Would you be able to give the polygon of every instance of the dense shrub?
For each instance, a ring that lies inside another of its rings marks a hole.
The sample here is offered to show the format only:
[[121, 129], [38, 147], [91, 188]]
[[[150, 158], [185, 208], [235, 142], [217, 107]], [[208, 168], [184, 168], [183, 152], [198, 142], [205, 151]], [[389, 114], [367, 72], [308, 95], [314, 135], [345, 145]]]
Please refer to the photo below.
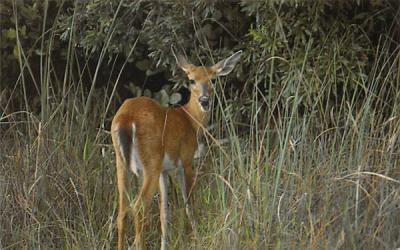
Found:
[[[43, 30], [53, 30], [62, 39], [55, 39], [51, 49], [61, 55], [59, 62], [66, 59], [61, 56], [66, 54], [68, 42], [72, 41], [78, 56], [93, 66], [99, 61], [103, 66], [117, 62], [114, 68], [121, 68], [125, 58], [129, 64], [124, 70], [125, 75], [124, 84], [130, 81], [144, 89], [142, 82], [156, 75], [156, 84], [151, 85], [151, 90], [160, 91], [162, 82], [167, 83], [171, 78], [170, 69], [176, 71], [176, 65], [170, 51], [171, 45], [187, 53], [193, 62], [210, 63], [210, 56], [215, 61], [234, 50], [243, 49], [245, 53], [245, 59], [239, 72], [239, 82], [247, 82], [248, 90], [252, 91], [251, 84], [258, 84], [272, 100], [280, 96], [287, 98], [294, 95], [295, 86], [301, 84], [301, 90], [298, 94], [302, 97], [302, 106], [312, 110], [316, 103], [334, 100], [333, 104], [337, 106], [342, 92], [355, 93], [360, 86], [367, 87], [369, 70], [376, 61], [375, 54], [383, 45], [383, 41], [390, 41], [389, 47], [395, 46], [391, 39], [396, 38], [395, 21], [398, 4], [394, 1], [298, 1], [282, 3], [277, 1], [130, 1], [108, 0], [110, 1], [49, 1], [49, 6], [32, 1], [16, 2], [14, 9], [18, 18], [13, 13], [12, 1], [2, 2], [3, 15], [2, 22], [2, 73], [2, 81], [11, 84], [18, 75], [18, 50], [17, 35], [24, 57], [32, 58], [34, 68], [39, 62], [33, 60], [45, 52], [46, 45], [41, 43]], [[321, 89], [322, 83], [328, 83], [329, 89]], [[172, 77], [173, 81], [181, 83], [183, 79]], [[299, 74], [288, 75], [295, 68]], [[301, 79], [313, 79], [306, 83]], [[103, 86], [105, 82], [101, 82], [96, 86]], [[137, 72], [132, 75], [126, 72]], [[45, 37], [51, 32], [45, 32]], [[79, 67], [85, 67], [83, 62]]]
[[[1, 81], [3, 86], [13, 86], [19, 76], [21, 68], [27, 71], [27, 67], [33, 67], [32, 73], [36, 78], [39, 74], [38, 69], [40, 64], [38, 61], [40, 56], [44, 56], [47, 53], [59, 53], [58, 56], [62, 62], [67, 59], [62, 57], [60, 53], [65, 52], [66, 46], [60, 39], [56, 39], [50, 46], [50, 37], [53, 30], [56, 30], [55, 24], [55, 19], [59, 13], [63, 11], [62, 7], [66, 5], [68, 1], [59, 1], [55, 0], [45, 1], [26, 0], [22, 1], [6, 0], [0, 2], [0, 13], [1, 43], [0, 47], [1, 59]], [[18, 64], [26, 59], [31, 63], [28, 65]], [[46, 50], [50, 48], [50, 51]]]
[[[301, 85], [300, 95], [304, 97], [302, 104], [310, 109], [316, 102], [321, 101], [321, 93], [325, 92], [324, 98], [337, 97], [345, 92], [352, 93], [359, 87], [368, 87], [368, 77], [373, 64], [377, 63], [375, 56], [385, 41], [390, 40], [394, 30], [390, 27], [394, 21], [397, 6], [386, 6], [369, 4], [359, 5], [355, 3], [342, 6], [334, 5], [335, 1], [318, 1], [313, 3], [304, 2], [293, 9], [290, 5], [272, 6], [258, 2], [252, 6], [243, 6], [247, 14], [257, 16], [257, 21], [249, 31], [249, 38], [246, 46], [249, 57], [247, 61], [249, 70], [248, 76], [249, 82], [268, 84], [272, 85], [270, 94], [275, 98], [281, 90], [284, 97], [294, 96], [297, 84]], [[295, 76], [291, 75], [294, 68], [298, 72]], [[320, 89], [325, 85], [329, 86], [329, 90]], [[288, 85], [282, 90], [284, 83]], [[310, 80], [306, 83], [304, 79]], [[251, 65], [258, 65], [252, 68]]]

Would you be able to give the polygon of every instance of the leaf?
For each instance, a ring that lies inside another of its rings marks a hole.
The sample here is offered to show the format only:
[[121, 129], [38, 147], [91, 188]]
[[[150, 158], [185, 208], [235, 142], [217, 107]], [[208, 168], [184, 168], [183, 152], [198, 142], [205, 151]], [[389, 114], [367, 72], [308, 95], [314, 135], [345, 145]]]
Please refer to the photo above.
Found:
[[46, 55], [46, 53], [38, 49], [36, 51], [35, 49], [35, 54], [41, 56], [42, 56]]
[[134, 97], [135, 96], [141, 96], [142, 92], [141, 88], [135, 85], [133, 84], [135, 83], [130, 82], [128, 86], [127, 87]]
[[16, 30], [12, 28], [11, 28], [7, 30], [5, 35], [6, 35], [7, 38], [11, 39], [15, 39], [16, 37]]
[[171, 85], [169, 84], [164, 84], [162, 87], [162, 89], [168, 92], [171, 90]]
[[175, 104], [176, 104], [182, 100], [182, 97], [180, 93], [175, 93], [171, 94], [171, 95], [169, 99], [169, 103], [174, 105]]
[[150, 90], [149, 89], [145, 89], [143, 93], [143, 96], [151, 97], [151, 95], [152, 95]]
[[19, 52], [18, 45], [15, 45], [13, 50], [13, 54], [16, 59], [20, 58], [19, 57]]
[[137, 96], [142, 96], [143, 92], [141, 88], [139, 87], [137, 87], [136, 97]]
[[169, 102], [169, 96], [167, 92], [163, 89], [159, 92], [160, 94], [160, 104], [163, 106], [168, 106]]

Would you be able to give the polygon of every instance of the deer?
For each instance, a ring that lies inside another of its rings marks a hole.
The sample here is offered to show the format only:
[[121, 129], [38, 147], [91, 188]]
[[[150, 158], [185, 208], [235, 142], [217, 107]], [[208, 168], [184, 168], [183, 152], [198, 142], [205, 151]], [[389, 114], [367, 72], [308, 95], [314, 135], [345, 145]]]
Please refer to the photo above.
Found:
[[175, 54], [174, 49], [170, 48], [177, 64], [193, 82], [189, 88], [190, 94], [189, 100], [185, 105], [174, 107], [163, 107], [156, 101], [147, 97], [138, 97], [126, 99], [117, 111], [112, 121], [111, 128], [112, 143], [115, 151], [116, 162], [118, 198], [117, 233], [117, 248], [120, 250], [124, 249], [126, 216], [128, 211], [126, 181], [127, 183], [127, 172], [131, 171], [136, 176], [142, 178], [142, 182], [133, 204], [134, 227], [135, 231], [134, 243], [135, 249], [146, 249], [143, 240], [143, 233], [147, 215], [152, 200], [158, 189], [160, 197], [161, 249], [165, 250], [167, 246], [168, 202], [168, 172], [173, 169], [179, 172], [180, 186], [185, 206], [185, 211], [193, 231], [196, 232], [196, 223], [189, 205], [189, 199], [194, 182], [195, 173], [192, 167], [192, 161], [198, 145], [198, 139], [209, 120], [212, 106], [212, 100], [214, 92], [211, 80], [221, 76], [226, 76], [232, 71], [240, 59], [242, 51], [239, 51], [209, 67], [201, 66], [196, 66], [188, 62], [182, 54]]

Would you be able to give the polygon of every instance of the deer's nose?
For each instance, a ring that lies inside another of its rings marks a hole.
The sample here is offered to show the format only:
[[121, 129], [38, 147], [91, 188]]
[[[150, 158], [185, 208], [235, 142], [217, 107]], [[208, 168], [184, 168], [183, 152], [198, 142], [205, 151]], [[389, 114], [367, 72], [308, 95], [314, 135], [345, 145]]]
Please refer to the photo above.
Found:
[[198, 100], [199, 100], [200, 105], [202, 106], [205, 111], [209, 111], [210, 107], [210, 98], [207, 96], [200, 96]]

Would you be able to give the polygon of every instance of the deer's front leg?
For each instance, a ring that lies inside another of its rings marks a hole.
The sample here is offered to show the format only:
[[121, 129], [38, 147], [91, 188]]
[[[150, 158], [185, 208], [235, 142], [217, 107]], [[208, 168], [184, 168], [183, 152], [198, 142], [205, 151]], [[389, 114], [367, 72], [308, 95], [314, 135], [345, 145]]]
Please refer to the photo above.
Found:
[[159, 180], [160, 194], [161, 198], [160, 207], [160, 218], [162, 235], [161, 242], [161, 250], [165, 250], [166, 249], [167, 241], [167, 233], [168, 213], [168, 185], [167, 174], [164, 172], [160, 174]]
[[185, 210], [190, 223], [193, 231], [197, 236], [197, 225], [196, 221], [193, 216], [192, 209], [189, 203], [191, 199], [190, 199], [192, 191], [194, 180], [194, 173], [192, 168], [191, 165], [185, 165], [183, 169], [183, 171], [181, 171], [181, 190], [185, 206]]

